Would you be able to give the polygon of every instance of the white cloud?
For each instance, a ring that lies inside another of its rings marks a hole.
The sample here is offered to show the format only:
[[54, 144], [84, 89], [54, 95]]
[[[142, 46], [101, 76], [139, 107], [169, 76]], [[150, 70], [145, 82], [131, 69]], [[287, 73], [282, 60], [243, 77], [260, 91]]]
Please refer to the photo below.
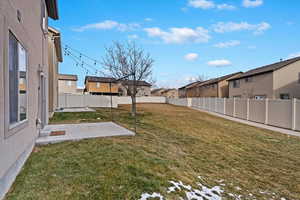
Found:
[[194, 61], [198, 59], [199, 55], [196, 53], [190, 53], [188, 54], [187, 54], [183, 57], [188, 61]]
[[249, 44], [248, 49], [255, 49], [258, 48], [254, 45], [250, 45]]
[[188, 5], [195, 8], [208, 9], [214, 8], [215, 6], [214, 2], [213, 1], [205, 0], [189, 0]]
[[145, 18], [144, 20], [148, 22], [150, 22], [154, 20], [151, 18]]
[[195, 8], [203, 9], [207, 10], [208, 9], [213, 9], [215, 8], [219, 10], [232, 10], [236, 9], [236, 7], [232, 5], [226, 4], [216, 4], [212, 1], [208, 0], [189, 0], [188, 2], [188, 6]]
[[220, 33], [232, 32], [236, 31], [240, 31], [244, 30], [253, 31], [253, 34], [258, 35], [263, 33], [267, 30], [271, 28], [271, 25], [268, 23], [264, 22], [257, 24], [250, 24], [247, 22], [239, 22], [241, 23], [230, 22], [224, 23], [226, 22], [220, 22], [218, 23], [213, 25], [212, 27], [215, 32]]
[[223, 66], [228, 66], [232, 64], [229, 60], [222, 59], [220, 60], [213, 60], [208, 62], [207, 64], [210, 66], [222, 67]]
[[154, 28], [147, 28], [143, 29], [148, 33], [148, 36], [153, 37], [157, 37], [161, 39], [166, 43], [180, 44], [187, 43], [201, 43], [208, 42], [211, 37], [206, 29], [202, 28], [203, 27], [198, 27], [194, 29], [188, 28], [182, 27], [184, 28], [171, 28], [167, 31], [164, 31], [157, 27], [152, 27]]
[[289, 60], [291, 58], [300, 57], [300, 52], [295, 52], [297, 53], [293, 53], [288, 56]]
[[230, 40], [232, 41], [225, 42], [221, 42], [214, 45], [214, 47], [221, 48], [225, 48], [232, 47], [240, 45], [240, 41], [236, 40]]
[[131, 39], [138, 39], [140, 37], [138, 35], [134, 34], [130, 35], [128, 35], [128, 38]]
[[75, 31], [82, 32], [90, 29], [103, 30], [108, 30], [115, 29], [119, 31], [130, 31], [135, 30], [140, 27], [140, 25], [136, 23], [133, 23], [125, 24], [110, 20], [105, 20], [105, 21], [97, 23], [89, 24], [82, 26], [78, 28], [72, 29]]
[[257, 7], [262, 5], [263, 4], [263, 0], [243, 0], [243, 6], [247, 8], [252, 7]]
[[227, 4], [219, 4], [218, 6], [217, 4], [217, 9], [222, 10], [234, 10], [237, 8], [235, 6]]

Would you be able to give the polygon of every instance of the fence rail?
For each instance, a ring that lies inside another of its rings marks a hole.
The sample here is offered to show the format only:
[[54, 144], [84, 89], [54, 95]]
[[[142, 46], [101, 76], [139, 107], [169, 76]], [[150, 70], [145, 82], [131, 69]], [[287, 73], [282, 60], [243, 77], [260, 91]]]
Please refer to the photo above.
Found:
[[300, 100], [296, 99], [288, 100], [270, 99], [260, 100], [250, 99], [246, 99], [208, 98], [187, 98], [183, 99], [167, 99], [167, 103], [175, 105], [192, 107], [229, 116], [246, 120], [265, 124], [288, 129], [296, 130], [300, 131]]

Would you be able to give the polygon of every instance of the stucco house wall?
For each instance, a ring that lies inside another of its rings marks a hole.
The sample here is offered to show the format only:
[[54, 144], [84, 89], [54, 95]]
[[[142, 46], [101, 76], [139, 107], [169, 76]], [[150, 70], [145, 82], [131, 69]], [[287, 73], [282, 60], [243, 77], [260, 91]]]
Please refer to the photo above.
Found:
[[51, 87], [49, 89], [49, 105], [48, 103], [49, 111], [49, 115], [51, 115], [58, 106], [58, 64], [57, 55], [55, 50], [55, 46], [54, 42], [52, 38], [52, 35], [49, 31], [48, 40], [48, 58], [49, 68], [48, 68], [50, 77], [49, 75], [48, 80], [49, 84]]
[[235, 97], [248, 98], [253, 98], [256, 96], [261, 95], [259, 96], [265, 95], [267, 99], [268, 98], [273, 98], [273, 74], [274, 73], [271, 72], [267, 73], [254, 76], [252, 76], [252, 78], [251, 82], [246, 82], [245, 78], [239, 79], [240, 85], [238, 88], [234, 88], [233, 85], [233, 81], [229, 81], [229, 97], [231, 98]]
[[280, 98], [280, 94], [289, 94], [290, 98], [296, 98], [300, 99], [300, 85], [299, 81], [300, 75], [300, 60], [296, 62], [291, 64], [287, 66], [273, 72], [274, 76], [273, 78], [274, 84], [274, 89], [273, 87], [274, 93], [274, 98]]
[[[48, 40], [42, 29], [41, 22], [42, 6], [45, 2], [41, 0], [1, 0], [0, 3], [0, 88], [0, 175], [0, 200], [8, 190], [14, 178], [29, 155], [34, 145], [35, 140], [38, 136], [40, 127], [37, 123], [38, 119], [46, 119], [45, 123], [47, 123], [48, 115], [48, 58]], [[27, 105], [27, 119], [13, 126], [9, 125], [9, 93], [8, 88], [9, 78], [8, 63], [9, 31], [11, 31], [17, 39], [27, 51], [27, 94], [28, 98]], [[39, 94], [41, 90], [40, 85], [40, 79], [42, 75], [45, 77], [45, 95], [43, 99]], [[44, 112], [42, 117], [41, 105], [45, 105], [43, 108]], [[44, 6], [46, 18], [47, 18], [46, 8]], [[19, 15], [20, 20], [17, 19]]]

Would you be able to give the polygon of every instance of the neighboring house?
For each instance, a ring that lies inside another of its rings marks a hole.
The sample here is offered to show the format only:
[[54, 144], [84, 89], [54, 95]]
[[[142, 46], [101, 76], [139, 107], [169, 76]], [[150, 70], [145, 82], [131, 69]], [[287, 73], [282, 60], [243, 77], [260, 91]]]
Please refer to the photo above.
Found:
[[230, 87], [229, 92], [229, 97], [246, 98], [263, 99], [267, 98], [274, 99], [283, 99], [300, 98], [300, 57], [296, 57], [288, 60], [282, 61], [248, 71], [237, 77], [230, 79], [229, 80]]
[[48, 59], [48, 25], [47, 27], [48, 16], [55, 20], [58, 19], [57, 0], [0, 0], [0, 159], [0, 199], [2, 199], [8, 190], [34, 147], [36, 138], [38, 137], [40, 129], [48, 123], [48, 82], [49, 78]]
[[94, 95], [111, 95], [115, 96], [119, 95], [119, 84], [115, 82], [115, 79], [113, 78], [102, 77], [90, 76], [86, 76], [85, 79], [85, 93], [91, 94]]
[[[151, 84], [145, 81], [136, 81], [137, 91], [136, 97], [137, 96], [151, 96]], [[135, 81], [127, 80], [122, 80], [121, 82], [120, 80], [119, 91], [119, 95], [122, 96], [129, 96], [129, 94], [127, 92], [126, 88], [129, 88], [133, 86], [134, 82]]]
[[211, 97], [224, 98], [228, 98], [229, 96], [229, 85], [227, 80], [238, 76], [242, 74], [242, 72], [238, 72], [236, 73], [235, 73], [216, 78], [212, 79], [199, 83], [195, 85], [191, 88], [193, 96], [191, 95], [188, 97]]
[[178, 90], [176, 89], [171, 89], [157, 88], [159, 89], [155, 89], [151, 91], [151, 95], [154, 96], [163, 96], [169, 98], [178, 98]]
[[59, 63], [63, 61], [62, 51], [61, 44], [61, 39], [60, 32], [57, 30], [53, 28], [49, 27], [48, 30], [48, 58], [49, 74], [48, 81], [49, 89], [48, 94], [49, 92], [49, 101], [48, 106], [49, 116], [53, 115], [55, 110], [58, 108], [58, 89], [59, 91], [58, 84], [58, 77], [59, 79], [58, 71]]
[[[85, 81], [85, 93], [86, 93], [94, 95], [103, 95], [124, 96], [128, 96], [127, 92], [126, 87], [129, 87], [133, 85], [133, 81], [125, 80], [123, 80], [116, 82], [116, 80], [117, 79], [104, 77], [86, 76]], [[137, 81], [137, 96], [150, 96], [151, 94], [151, 84], [148, 83], [144, 81]]]
[[77, 75], [65, 74], [59, 74], [58, 83], [58, 88], [59, 94], [77, 94], [77, 83], [78, 79]]
[[158, 89], [153, 89], [151, 92], [151, 96], [162, 96], [162, 93], [166, 90], [163, 88], [156, 88]]
[[178, 90], [176, 89], [167, 89], [162, 92], [162, 96], [169, 98], [178, 98]]
[[178, 88], [178, 94], [179, 98], [186, 98], [190, 96], [193, 96], [193, 91], [192, 93], [191, 88], [193, 88], [193, 86], [201, 82], [199, 81], [195, 81], [197, 82], [193, 82], [186, 85], [180, 88]]

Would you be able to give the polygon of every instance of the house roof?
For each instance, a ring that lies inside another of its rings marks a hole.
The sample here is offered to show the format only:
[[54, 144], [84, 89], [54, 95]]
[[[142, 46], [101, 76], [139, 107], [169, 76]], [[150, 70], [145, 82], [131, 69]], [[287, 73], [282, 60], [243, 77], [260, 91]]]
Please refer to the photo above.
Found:
[[[153, 86], [149, 83], [145, 81], [136, 81], [138, 87], [139, 86], [146, 86], [150, 87]], [[132, 80], [122, 80], [121, 83], [125, 85], [133, 85], [134, 83], [134, 81]]]
[[220, 77], [211, 79], [203, 82], [195, 86], [198, 86], [196, 87], [202, 86], [214, 84], [219, 82], [222, 81], [226, 80], [239, 74], [242, 74], [242, 72], [238, 72], [236, 73], [230, 74]]
[[86, 81], [93, 82], [98, 82], [107, 83], [114, 82], [117, 80], [114, 78], [102, 77], [90, 76], [86, 76], [85, 79], [85, 84], [86, 82]]
[[155, 93], [160, 91], [164, 91], [166, 89], [162, 88], [156, 88], [158, 89], [153, 89], [151, 92], [151, 93]]
[[63, 60], [62, 52], [61, 43], [61, 39], [60, 32], [57, 30], [51, 27], [48, 27], [48, 31], [51, 33], [53, 38], [56, 51], [57, 58], [59, 62], [62, 62]]
[[68, 80], [77, 81], [78, 79], [77, 75], [65, 74], [59, 74], [59, 75], [58, 79], [61, 80]]
[[230, 81], [244, 78], [261, 74], [272, 72], [287, 66], [295, 62], [300, 61], [300, 57], [295, 57], [297, 58], [294, 58], [282, 61], [268, 65], [261, 67], [250, 70], [244, 73], [237, 77], [232, 78], [227, 81]]
[[59, 19], [58, 12], [57, 0], [46, 0], [46, 4], [48, 16], [55, 20], [58, 20]]
[[[118, 79], [106, 77], [87, 76], [86, 76], [85, 79], [85, 84], [86, 82], [86, 81], [93, 82], [98, 82], [107, 83], [114, 82]], [[137, 81], [137, 86], [149, 86], [149, 87], [152, 85], [145, 81]], [[122, 83], [124, 85], [131, 85], [133, 84], [133, 80], [122, 80], [118, 82]]]
[[196, 84], [201, 83], [201, 81], [195, 81], [197, 82], [193, 82], [186, 85], [177, 89], [180, 89], [178, 90], [192, 87]]

